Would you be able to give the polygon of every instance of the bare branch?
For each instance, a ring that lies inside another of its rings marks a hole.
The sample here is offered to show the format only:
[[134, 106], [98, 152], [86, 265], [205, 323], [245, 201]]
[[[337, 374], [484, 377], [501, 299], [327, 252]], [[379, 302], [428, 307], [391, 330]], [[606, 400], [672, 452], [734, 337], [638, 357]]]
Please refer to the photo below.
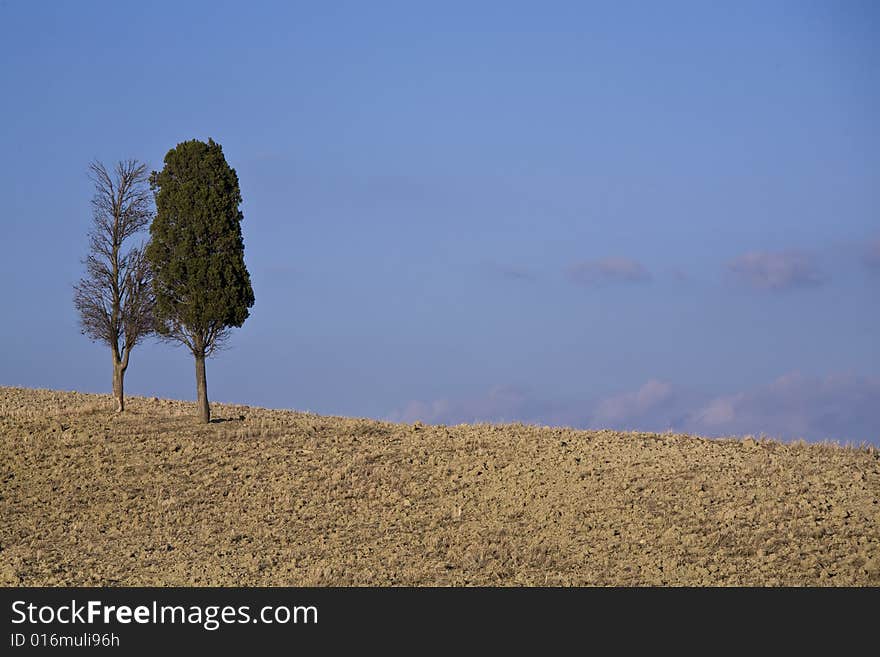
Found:
[[92, 162], [88, 168], [95, 192], [91, 202], [92, 212], [92, 227], [88, 236], [89, 253], [83, 263], [87, 274], [75, 287], [74, 304], [79, 313], [82, 332], [93, 340], [107, 344], [113, 350], [115, 359], [127, 365], [130, 350], [154, 330], [152, 276], [141, 245], [125, 250], [127, 240], [148, 226], [153, 214], [147, 166], [135, 160], [125, 160], [117, 163], [111, 172], [100, 162]]

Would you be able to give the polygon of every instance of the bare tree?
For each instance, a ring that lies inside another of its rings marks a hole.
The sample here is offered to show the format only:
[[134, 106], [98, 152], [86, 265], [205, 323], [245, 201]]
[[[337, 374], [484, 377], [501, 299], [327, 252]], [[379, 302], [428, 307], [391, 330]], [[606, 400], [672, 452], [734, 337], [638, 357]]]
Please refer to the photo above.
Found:
[[145, 228], [153, 217], [152, 203], [147, 166], [135, 160], [119, 161], [111, 172], [97, 160], [89, 165], [90, 178], [96, 187], [92, 203], [93, 226], [89, 233], [89, 253], [84, 262], [86, 274], [75, 287], [74, 304], [79, 313], [82, 333], [94, 341], [108, 345], [112, 353], [113, 365], [113, 392], [119, 413], [124, 410], [124, 376], [128, 366], [131, 350], [146, 336], [154, 331], [152, 276], [143, 245], [128, 247], [127, 241]]

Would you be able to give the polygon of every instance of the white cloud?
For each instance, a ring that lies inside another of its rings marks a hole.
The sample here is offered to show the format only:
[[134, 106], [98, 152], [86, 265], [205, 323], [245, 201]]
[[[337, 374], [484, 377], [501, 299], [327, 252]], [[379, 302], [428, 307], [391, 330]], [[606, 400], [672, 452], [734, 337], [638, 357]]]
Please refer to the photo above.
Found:
[[797, 251], [771, 252], [748, 252], [728, 263], [728, 270], [743, 282], [757, 289], [772, 290], [782, 290], [803, 287], [812, 287], [820, 285], [825, 282], [825, 277], [813, 256]]

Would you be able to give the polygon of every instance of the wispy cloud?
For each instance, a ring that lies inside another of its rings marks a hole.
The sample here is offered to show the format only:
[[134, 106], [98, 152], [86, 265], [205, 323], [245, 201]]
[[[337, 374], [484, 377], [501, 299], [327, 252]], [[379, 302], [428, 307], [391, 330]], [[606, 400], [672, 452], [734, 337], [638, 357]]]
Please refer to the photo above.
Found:
[[688, 421], [689, 430], [709, 435], [759, 433], [787, 438], [798, 438], [858, 441], [868, 440], [880, 445], [880, 380], [852, 375], [831, 375], [823, 378], [808, 376], [798, 372], [793, 372], [780, 377], [771, 383], [754, 389], [715, 398], [693, 414]]
[[599, 400], [591, 417], [592, 421], [603, 425], [624, 422], [631, 422], [653, 416], [657, 411], [668, 407], [674, 399], [673, 386], [669, 383], [656, 380], [650, 380], [634, 392], [627, 392], [604, 398]]
[[570, 266], [566, 269], [566, 274], [570, 281], [576, 284], [589, 287], [597, 285], [612, 283], [642, 283], [650, 281], [652, 277], [649, 271], [638, 261], [621, 257], [612, 257], [597, 260], [581, 261]]
[[757, 289], [768, 290], [783, 290], [797, 288], [820, 286], [826, 279], [813, 256], [803, 252], [793, 250], [780, 252], [749, 252], [728, 263], [728, 270], [742, 282]]
[[456, 399], [443, 398], [430, 401], [411, 401], [402, 408], [389, 414], [388, 420], [398, 422], [412, 422], [419, 421], [438, 424], [452, 424], [482, 422], [528, 422], [532, 423], [568, 425], [577, 423], [571, 407], [562, 403], [556, 403], [540, 399], [528, 389], [515, 386], [497, 386], [489, 390], [486, 394]]
[[727, 394], [710, 396], [661, 380], [650, 380], [635, 390], [578, 402], [555, 402], [542, 399], [526, 389], [511, 387], [496, 387], [484, 395], [458, 400], [442, 399], [429, 402], [414, 401], [388, 417], [393, 421], [456, 424], [464, 422], [525, 422], [535, 424], [626, 430], [661, 431], [669, 430], [712, 437], [762, 434], [782, 439], [835, 440], [858, 443], [864, 441], [880, 445], [880, 379], [847, 374], [818, 377], [791, 372], [767, 384]]
[[712, 437], [733, 435], [760, 434], [786, 439], [870, 441], [880, 445], [880, 379], [841, 374], [818, 377], [790, 372], [767, 384], [729, 394], [700, 399], [700, 395], [686, 392], [667, 383], [650, 381], [636, 391], [601, 400], [591, 418], [592, 425], [616, 428], [637, 428], [655, 431], [669, 429]]

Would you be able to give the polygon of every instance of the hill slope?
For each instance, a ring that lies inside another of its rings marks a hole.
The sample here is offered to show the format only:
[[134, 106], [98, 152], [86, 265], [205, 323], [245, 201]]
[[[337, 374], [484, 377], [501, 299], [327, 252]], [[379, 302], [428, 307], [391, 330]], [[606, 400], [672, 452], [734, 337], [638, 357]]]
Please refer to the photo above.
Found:
[[455, 427], [408, 425], [216, 404], [213, 412], [220, 421], [207, 426], [195, 423], [192, 403], [131, 398], [125, 415], [112, 415], [110, 396], [0, 388], [3, 487], [0, 502], [0, 583], [7, 585], [250, 585], [880, 585], [880, 455], [877, 450], [748, 441], [712, 441], [686, 436], [544, 429], [520, 425], [463, 425]]

